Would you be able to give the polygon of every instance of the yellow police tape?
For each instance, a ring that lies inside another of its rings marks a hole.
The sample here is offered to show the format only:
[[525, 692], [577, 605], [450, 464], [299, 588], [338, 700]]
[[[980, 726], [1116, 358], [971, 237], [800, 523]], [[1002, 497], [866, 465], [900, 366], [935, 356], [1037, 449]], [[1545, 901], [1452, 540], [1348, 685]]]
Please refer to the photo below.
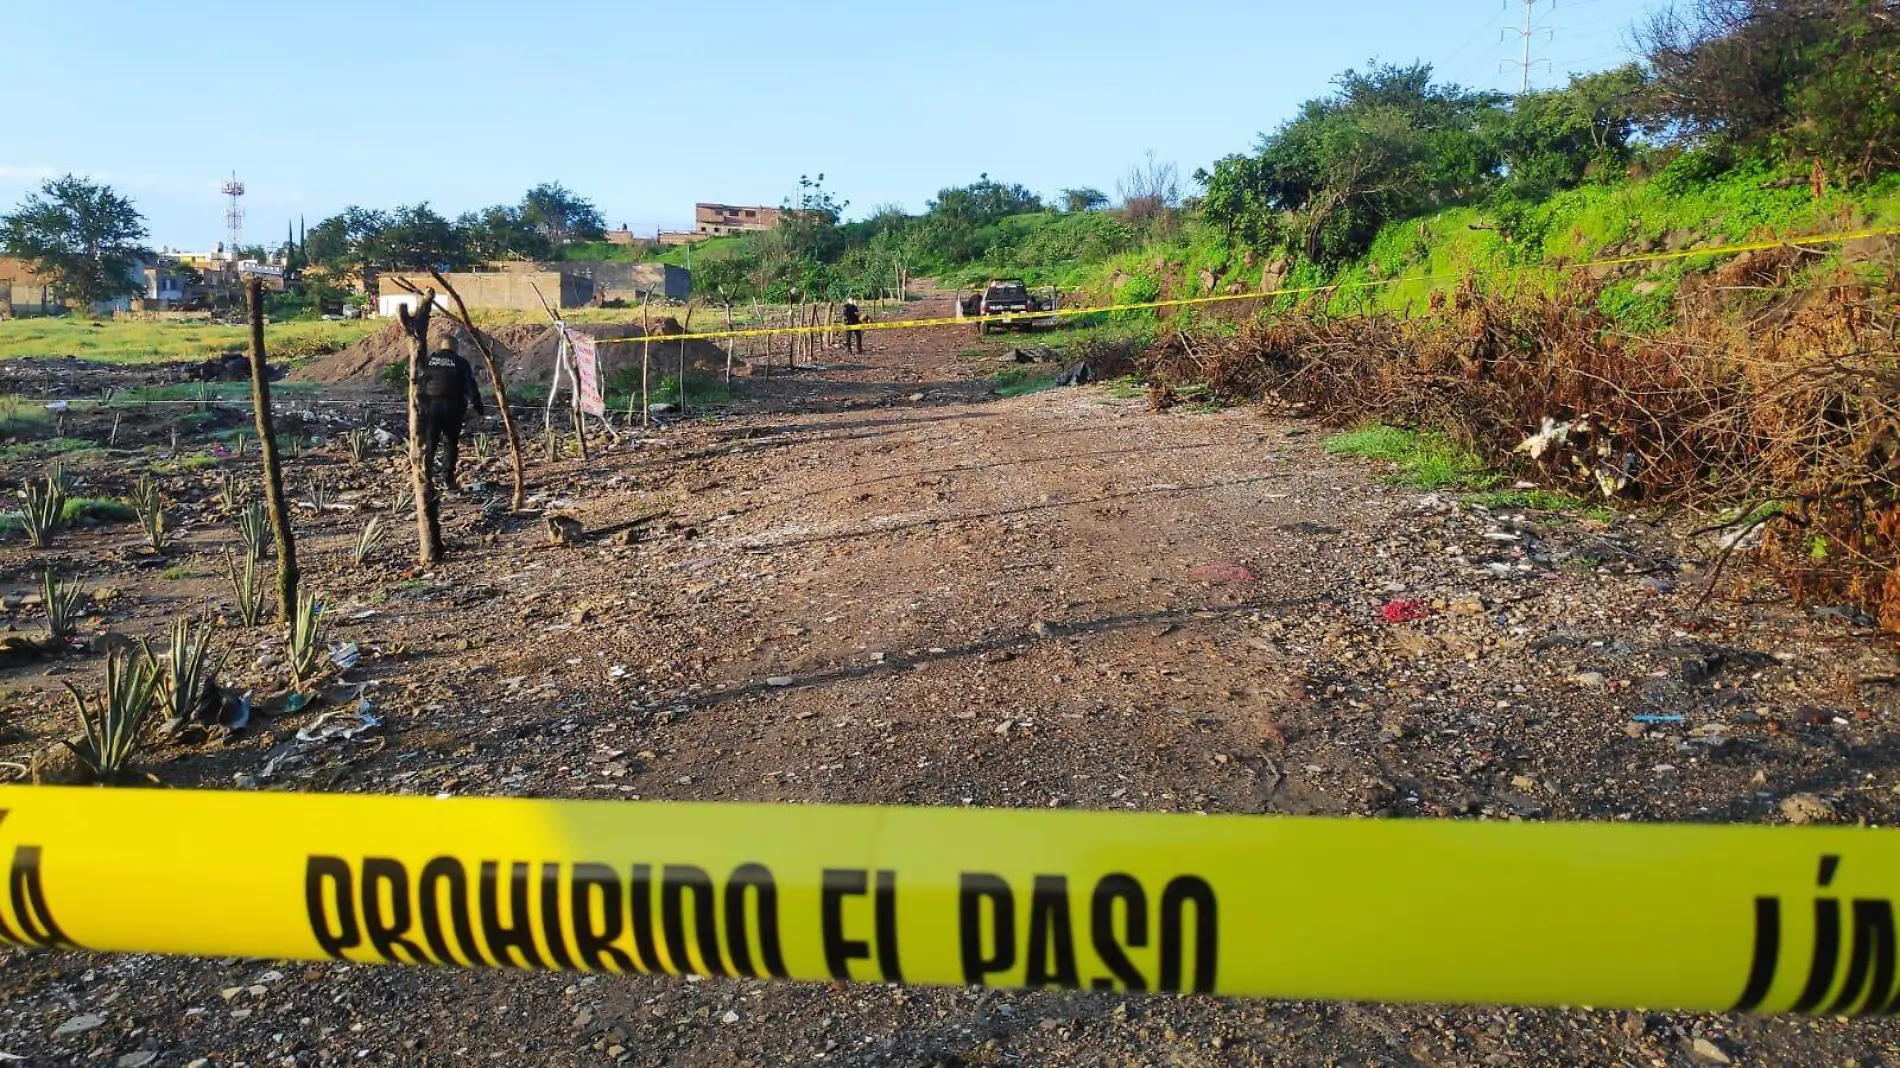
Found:
[[1893, 1012], [1896, 1006], [1895, 888], [1900, 886], [1900, 831], [1729, 826], [1499, 823], [864, 807], [394, 797], [0, 787], [0, 856], [10, 868], [0, 908], [0, 939], [32, 945], [110, 951], [546, 969], [1369, 1000], [1845, 1013]]
[[[1053, 309], [1048, 311], [866, 322], [857, 327], [862, 330], [912, 330], [956, 325], [1009, 324], [1110, 313], [1188, 307], [1231, 302], [1374, 289], [1406, 283], [1453, 281], [1469, 272], [1441, 272], [1423, 275], [1404, 275], [1388, 278], [1162, 300]], [[1506, 270], [1506, 275], [1542, 271], [1570, 271], [1644, 264], [1816, 245], [1832, 245], [1870, 238], [1900, 236], [1900, 228], [1873, 228], [1770, 239], [1708, 247], [1563, 263], [1530, 265]], [[835, 333], [845, 328], [835, 324], [735, 329], [660, 335], [596, 339], [598, 344], [631, 344], [645, 341], [668, 342]]]

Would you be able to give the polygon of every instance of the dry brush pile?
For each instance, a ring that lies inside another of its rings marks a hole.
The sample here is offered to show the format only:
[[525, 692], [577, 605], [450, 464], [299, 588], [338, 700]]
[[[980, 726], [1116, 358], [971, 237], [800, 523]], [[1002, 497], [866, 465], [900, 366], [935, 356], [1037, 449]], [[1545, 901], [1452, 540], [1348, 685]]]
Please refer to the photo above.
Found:
[[1311, 310], [1251, 324], [1232, 337], [1174, 333], [1148, 354], [1157, 403], [1167, 404], [1176, 387], [1194, 381], [1225, 400], [1274, 398], [1336, 425], [1375, 421], [1443, 430], [1496, 461], [1536, 467], [1540, 479], [1621, 497], [1730, 508], [1741, 528], [1761, 527], [1760, 552], [1799, 600], [1857, 605], [1890, 631], [1900, 632], [1900, 312], [1895, 289], [1843, 275], [1834, 285], [1792, 291], [1776, 287], [1799, 252], [1743, 258], [1707, 280], [1700, 296], [1682, 301], [1675, 326], [1641, 337], [1621, 330], [1598, 309], [1593, 283], [1578, 279], [1560, 293], [1489, 294], [1469, 285], [1434, 303], [1432, 315], [1414, 319], [1374, 316], [1335, 318]]

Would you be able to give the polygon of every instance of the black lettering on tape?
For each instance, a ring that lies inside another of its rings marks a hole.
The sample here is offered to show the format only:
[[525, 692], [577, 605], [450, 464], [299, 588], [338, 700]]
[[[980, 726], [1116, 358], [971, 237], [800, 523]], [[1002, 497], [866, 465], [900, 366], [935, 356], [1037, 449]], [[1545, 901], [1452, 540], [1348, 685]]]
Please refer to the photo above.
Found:
[[896, 871], [887, 869], [878, 871], [876, 875], [874, 904], [878, 963], [884, 982], [903, 983], [898, 947], [896, 907]]
[[862, 869], [825, 869], [821, 878], [821, 935], [828, 969], [835, 980], [848, 981], [852, 979], [849, 968], [850, 961], [870, 958], [870, 945], [863, 940], [847, 939], [844, 934], [843, 907], [845, 898], [862, 896], [868, 892], [869, 873]]
[[313, 936], [327, 955], [338, 960], [348, 959], [345, 952], [362, 944], [355, 908], [355, 878], [348, 862], [337, 856], [308, 856], [306, 863], [305, 892], [306, 910]]
[[1870, 1013], [1883, 1010], [1892, 994], [1895, 971], [1895, 927], [1892, 906], [1888, 901], [1877, 899], [1853, 899], [1852, 947], [1843, 987], [1826, 1011], [1829, 1015]]
[[689, 865], [665, 865], [662, 875], [662, 923], [668, 952], [676, 969], [683, 973], [693, 971], [685, 931], [687, 904], [689, 897], [696, 941], [702, 963], [708, 975], [727, 975], [720, 951], [715, 898], [711, 879], [703, 869]]
[[524, 862], [509, 863], [508, 894], [508, 920], [504, 923], [499, 900], [502, 890], [498, 861], [483, 861], [479, 889], [482, 935], [490, 956], [497, 967], [536, 970], [545, 970], [547, 966], [540, 956], [535, 941], [529, 901], [532, 865]]
[[9, 896], [21, 941], [49, 948], [60, 946], [82, 948], [64, 933], [54, 918], [45, 895], [41, 874], [42, 849], [36, 845], [16, 846], [9, 874]]
[[[1014, 917], [1013, 894], [1008, 883], [998, 876], [981, 873], [963, 873], [959, 885], [959, 941], [961, 962], [965, 984], [984, 985], [986, 976], [1011, 970], [1015, 963]], [[989, 905], [991, 937], [986, 948], [983, 917], [985, 902]]]
[[[483, 955], [473, 930], [466, 871], [458, 859], [448, 856], [438, 856], [427, 862], [420, 872], [417, 889], [419, 918], [425, 939], [433, 956], [441, 963], [485, 967], [490, 963]], [[459, 958], [451, 953], [442, 920], [445, 906], [460, 954]]]
[[407, 937], [411, 921], [410, 889], [406, 870], [400, 862], [392, 858], [364, 858], [361, 864], [361, 912], [364, 937], [377, 954], [389, 963], [433, 964], [429, 955]]
[[1194, 976], [1191, 988], [1194, 992], [1209, 993], [1214, 989], [1217, 972], [1217, 907], [1214, 891], [1206, 881], [1198, 877], [1185, 875], [1174, 878], [1164, 889], [1160, 905], [1158, 928], [1159, 952], [1159, 990], [1174, 992], [1182, 990], [1182, 970], [1184, 910], [1193, 904], [1195, 913], [1193, 958]]
[[633, 867], [629, 890], [629, 909], [634, 937], [634, 946], [641, 970], [652, 973], [663, 973], [667, 970], [657, 948], [653, 920], [652, 870], [649, 864], [638, 864]]
[[612, 868], [602, 864], [582, 863], [574, 866], [570, 886], [570, 907], [575, 943], [575, 957], [582, 966], [591, 970], [623, 973], [635, 970], [631, 957], [622, 949], [612, 944], [619, 939], [625, 927], [620, 880]]
[[[1120, 989], [1136, 992], [1147, 990], [1146, 979], [1125, 952], [1124, 947], [1144, 948], [1148, 943], [1147, 905], [1145, 893], [1140, 883], [1128, 874], [1106, 875], [1094, 888], [1090, 909], [1092, 946], [1096, 955], [1111, 973], [1112, 978], [1095, 978], [1090, 985], [1097, 990], [1115, 990], [1120, 983]], [[1125, 918], [1119, 933], [1115, 925], [1114, 912], [1119, 901]]]
[[1058, 875], [1037, 875], [1034, 881], [1030, 903], [1025, 966], [1025, 987], [1036, 988], [1052, 985], [1068, 989], [1080, 987], [1067, 879]]
[[560, 884], [561, 864], [548, 862], [542, 865], [540, 885], [540, 906], [543, 934], [553, 966], [556, 970], [573, 971], [575, 966], [567, 945], [567, 930], [562, 924], [560, 912], [561, 902]]
[[[778, 920], [776, 884], [769, 869], [758, 863], [747, 863], [734, 870], [724, 889], [726, 939], [735, 973], [744, 976], [758, 978], [751, 951], [751, 934], [756, 930], [761, 958], [767, 974], [782, 979], [790, 977], [783, 958]], [[754, 903], [752, 924], [747, 922], [746, 900], [749, 895]]]

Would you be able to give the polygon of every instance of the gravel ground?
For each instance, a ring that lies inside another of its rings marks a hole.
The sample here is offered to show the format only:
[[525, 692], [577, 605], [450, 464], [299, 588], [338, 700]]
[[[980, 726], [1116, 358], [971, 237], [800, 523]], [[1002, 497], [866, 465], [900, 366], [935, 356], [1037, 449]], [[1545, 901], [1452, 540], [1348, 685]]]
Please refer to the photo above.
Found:
[[[1704, 605], [1703, 554], [1665, 517], [1537, 516], [1388, 484], [1376, 466], [1325, 455], [1317, 429], [1248, 410], [1157, 415], [1098, 386], [999, 399], [988, 394], [960, 335], [882, 333], [859, 362], [751, 381], [738, 410], [532, 471], [540, 502], [608, 535], [629, 522], [646, 536], [550, 547], [539, 523], [484, 511], [481, 492], [450, 504], [451, 561], [427, 574], [404, 570], [406, 522], [368, 569], [345, 559], [364, 512], [387, 508], [394, 483], [378, 458], [359, 469], [324, 451], [292, 461], [293, 486], [322, 475], [337, 493], [334, 511], [306, 511], [305, 569], [335, 607], [336, 638], [358, 641], [385, 723], [347, 739], [299, 741], [315, 713], [276, 716], [232, 737], [166, 745], [147, 765], [165, 785], [185, 787], [1467, 818], [1891, 823], [1898, 808], [1893, 650], [1837, 614], [1798, 610], [1745, 570]], [[1407, 1007], [484, 973], [14, 952], [0, 958], [0, 1051], [36, 1064], [1217, 1065], [1884, 1065], [1900, 1033], [1888, 1023], [1577, 1011]], [[172, 487], [184, 539], [163, 570], [130, 547], [126, 526], [78, 532], [48, 554], [0, 545], [0, 577], [13, 627], [37, 626], [22, 598], [48, 560], [106, 589], [93, 628], [154, 634], [171, 614], [225, 599], [216, 551], [231, 538], [202, 473], [179, 472]], [[66, 728], [62, 679], [96, 679], [96, 658], [9, 670], [0, 759], [28, 763]], [[271, 672], [266, 631], [222, 631], [239, 684]], [[477, 476], [499, 487], [505, 462], [491, 457]], [[1695, 909], [1658, 887], [1657, 909]], [[111, 463], [77, 476], [111, 487]]]

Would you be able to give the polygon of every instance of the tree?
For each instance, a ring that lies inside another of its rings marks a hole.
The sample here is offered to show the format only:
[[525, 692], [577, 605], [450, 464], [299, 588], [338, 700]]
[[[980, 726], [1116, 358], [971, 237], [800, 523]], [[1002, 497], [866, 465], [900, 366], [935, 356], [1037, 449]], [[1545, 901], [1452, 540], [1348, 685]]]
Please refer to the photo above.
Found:
[[1495, 185], [1500, 168], [1497, 146], [1486, 128], [1504, 98], [1432, 82], [1430, 65], [1395, 66], [1375, 64], [1364, 73], [1350, 69], [1337, 78], [1335, 94], [1303, 103], [1298, 115], [1262, 139], [1254, 157], [1229, 157], [1195, 176], [1208, 190], [1202, 206], [1204, 217], [1244, 244], [1289, 246], [1314, 262], [1336, 264], [1363, 253], [1384, 223], [1476, 197]]
[[919, 251], [945, 264], [968, 263], [981, 256], [999, 236], [995, 226], [1009, 216], [1043, 211], [1041, 199], [1021, 184], [1006, 184], [993, 180], [985, 173], [968, 186], [941, 189], [918, 224], [917, 231]]
[[337, 215], [323, 220], [308, 230], [304, 242], [304, 252], [310, 263], [337, 277], [361, 276], [364, 269], [374, 263], [375, 242], [390, 222], [387, 213], [350, 205]]
[[388, 216], [386, 223], [369, 243], [366, 252], [371, 262], [380, 266], [420, 270], [433, 269], [450, 270], [468, 263], [468, 254], [461, 231], [425, 203], [412, 206], [399, 207]]
[[1117, 185], [1125, 216], [1133, 221], [1147, 219], [1180, 205], [1180, 192], [1176, 164], [1158, 162], [1154, 151], [1150, 150], [1145, 153], [1143, 162], [1132, 165]]
[[148, 234], [143, 218], [130, 201], [108, 187], [71, 174], [42, 183], [39, 192], [29, 195], [12, 214], [0, 216], [0, 248], [28, 262], [64, 297], [87, 305], [140, 291], [142, 284], [134, 275], [145, 252], [141, 242]]
[[1059, 196], [1064, 211], [1071, 213], [1078, 213], [1098, 210], [1107, 206], [1110, 199], [1101, 191], [1088, 186], [1062, 189]]
[[455, 221], [469, 255], [475, 261], [506, 259], [545, 259], [552, 255], [553, 247], [543, 232], [530, 221], [519, 207], [508, 205], [497, 205], [478, 212], [465, 213]]
[[833, 261], [843, 251], [844, 241], [838, 225], [849, 202], [840, 200], [824, 186], [825, 175], [820, 173], [815, 176], [800, 175], [798, 192], [784, 201], [777, 229], [784, 240], [787, 251], [794, 257], [819, 262]]
[[1495, 135], [1504, 169], [1502, 192], [1522, 200], [1538, 200], [1579, 184], [1592, 167], [1616, 167], [1627, 163], [1645, 77], [1639, 66], [1631, 64], [1612, 70], [1574, 77], [1568, 87], [1520, 95], [1497, 121]]
[[541, 234], [551, 249], [558, 250], [576, 241], [596, 241], [605, 239], [604, 218], [591, 202], [556, 182], [535, 186], [526, 193], [519, 209], [521, 220]]
[[1651, 126], [1676, 137], [1723, 141], [1747, 149], [1770, 149], [1793, 155], [1810, 155], [1853, 166], [1864, 173], [1900, 165], [1900, 105], [1892, 88], [1900, 79], [1900, 4], [1892, 0], [1688, 0], [1655, 13], [1635, 33], [1655, 76], [1649, 97]]

